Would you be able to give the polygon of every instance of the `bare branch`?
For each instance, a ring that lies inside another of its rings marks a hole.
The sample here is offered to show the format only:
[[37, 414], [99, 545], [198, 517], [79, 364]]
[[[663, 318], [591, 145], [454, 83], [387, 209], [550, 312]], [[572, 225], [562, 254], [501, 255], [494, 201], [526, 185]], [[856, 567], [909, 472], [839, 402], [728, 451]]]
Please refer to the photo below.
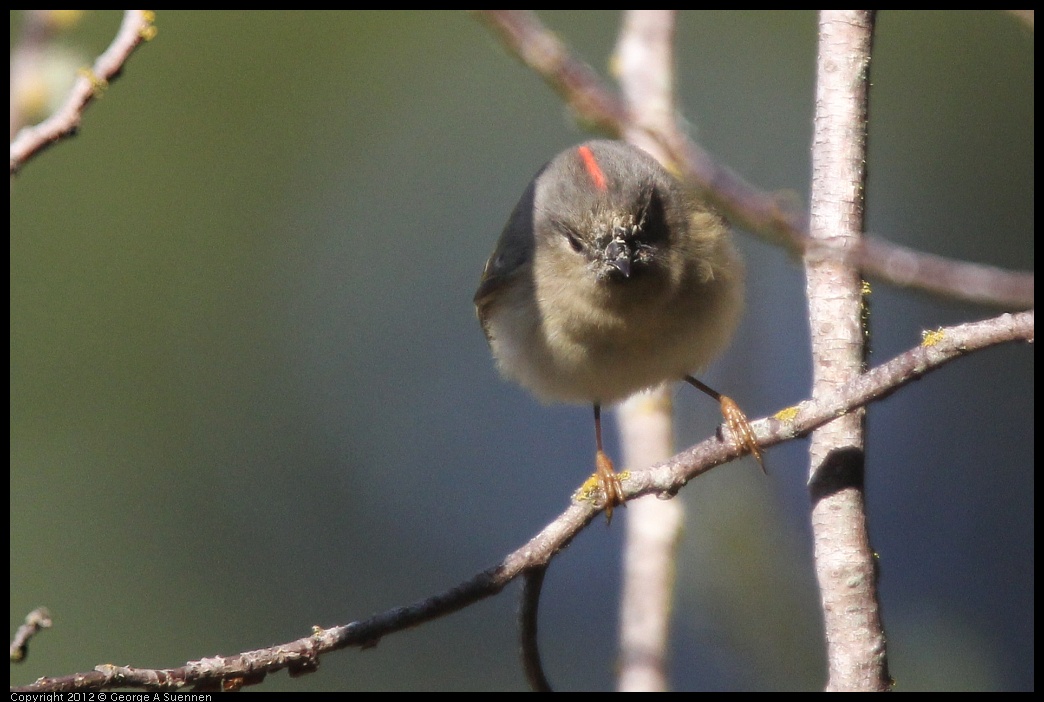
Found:
[[546, 571], [545, 566], [527, 571], [524, 575], [520, 601], [519, 620], [523, 669], [532, 692], [549, 692], [553, 691], [546, 677], [540, 657], [538, 641], [538, 615], [541, 590]]
[[[328, 629], [314, 628], [312, 635], [283, 645], [227, 657], [206, 658], [175, 669], [157, 670], [101, 665], [93, 671], [55, 678], [45, 678], [11, 690], [25, 692], [94, 690], [121, 687], [155, 690], [172, 690], [191, 685], [198, 689], [231, 689], [260, 682], [269, 673], [287, 669], [294, 675], [314, 671], [322, 654], [352, 646], [371, 647], [383, 637], [445, 615], [497, 593], [517, 576], [543, 568], [600, 512], [593, 500], [576, 501], [537, 535], [498, 564], [447, 591], [406, 606], [393, 609], [364, 620]], [[860, 376], [845, 386], [753, 423], [760, 446], [769, 447], [804, 435], [841, 415], [884, 397], [955, 359], [992, 346], [1015, 341], [1034, 341], [1034, 311], [1028, 311], [929, 332], [919, 345]], [[623, 486], [626, 499], [651, 494], [669, 498], [694, 478], [737, 457], [735, 443], [714, 436], [648, 469], [631, 471]]]
[[22, 662], [28, 654], [28, 646], [31, 639], [41, 630], [52, 626], [52, 621], [50, 613], [46, 607], [40, 607], [30, 612], [26, 617], [24, 623], [20, 626], [10, 644], [10, 661], [15, 662]]
[[[869, 277], [948, 298], [1010, 309], [1028, 309], [1034, 306], [1034, 274], [949, 259], [909, 249], [878, 238], [864, 237], [862, 245], [844, 253], [831, 252]], [[505, 45], [555, 89], [583, 122], [611, 136], [622, 137], [631, 125], [630, 114], [621, 100], [588, 65], [576, 57], [531, 13], [516, 11], [480, 11], [477, 15], [504, 41]], [[650, 134], [664, 146], [681, 175], [736, 224], [801, 256], [817, 245], [808, 235], [807, 214], [788, 207], [786, 198], [756, 188], [720, 164], [682, 132], [675, 129]]]
[[[677, 547], [684, 522], [684, 504], [680, 501], [645, 498], [631, 505], [624, 544], [617, 674], [618, 691], [666, 691], [668, 687], [668, 645]], [[675, 118], [674, 68], [676, 11], [670, 10], [626, 10], [611, 64], [633, 121], [624, 136], [666, 164], [670, 157], [651, 135], [658, 130], [674, 129]], [[662, 387], [622, 402], [616, 409], [623, 453], [626, 466], [646, 466], [669, 457], [674, 452], [672, 399], [669, 387]]]
[[534, 13], [522, 11], [484, 10], [475, 12], [524, 63], [543, 77], [573, 111], [577, 119], [594, 130], [618, 137], [629, 120], [626, 109], [621, 100], [605, 86], [601, 78], [590, 66], [576, 58], [555, 34], [546, 29]]
[[[830, 691], [887, 691], [892, 683], [888, 673], [886, 640], [877, 597], [874, 554], [870, 545], [864, 497], [865, 447], [865, 410], [858, 410], [836, 419], [813, 433], [809, 449], [809, 483], [812, 500], [811, 520], [816, 568], [824, 619], [829, 677], [826, 688]], [[848, 249], [861, 238], [865, 213], [866, 143], [874, 11], [825, 11], [820, 11], [814, 128], [812, 144], [811, 236], [829, 247]], [[813, 396], [847, 385], [861, 374], [867, 355], [867, 318], [862, 279], [856, 269], [832, 257], [811, 256], [805, 261], [813, 363]]]
[[75, 133], [87, 107], [120, 73], [127, 59], [142, 42], [151, 39], [155, 33], [152, 11], [140, 10], [128, 10], [113, 41], [105, 52], [99, 56], [90, 70], [81, 73], [64, 104], [50, 117], [34, 126], [22, 128], [10, 143], [10, 170], [12, 177], [22, 165], [45, 148]]
[[[965, 355], [1004, 343], [1034, 341], [1034, 310], [1003, 314], [997, 317], [924, 333], [921, 344], [852, 379], [844, 386], [780, 411], [768, 418], [752, 422], [759, 446], [766, 448], [806, 435], [826, 423], [855, 409], [885, 398], [912, 382]], [[727, 441], [708, 439], [676, 455], [670, 460], [641, 471], [634, 471], [623, 484], [626, 498], [644, 494], [672, 495], [692, 479], [736, 456], [734, 447]]]

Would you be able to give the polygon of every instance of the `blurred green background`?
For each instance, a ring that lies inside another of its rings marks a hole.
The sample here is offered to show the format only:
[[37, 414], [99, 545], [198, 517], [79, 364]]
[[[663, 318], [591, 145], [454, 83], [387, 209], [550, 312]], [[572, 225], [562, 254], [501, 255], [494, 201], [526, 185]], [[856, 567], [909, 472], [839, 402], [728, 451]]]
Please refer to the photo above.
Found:
[[[559, 150], [586, 137], [542, 81], [507, 55], [482, 25], [463, 13], [170, 12], [157, 14], [158, 36], [132, 56], [123, 75], [87, 113], [79, 134], [28, 163], [11, 187], [11, 633], [33, 606], [48, 605], [57, 620], [10, 675], [13, 684], [113, 663], [158, 667], [285, 642], [441, 591], [496, 562], [559, 513], [592, 466], [590, 409], [540, 404], [496, 374], [470, 302], [481, 268], [513, 205], [536, 169]], [[868, 503], [896, 689], [1005, 690], [1034, 688], [1033, 350], [1011, 345], [965, 358], [869, 409]], [[902, 244], [957, 258], [1033, 270], [1034, 34], [1007, 13], [881, 13], [875, 42], [868, 187], [870, 231]], [[767, 478], [747, 459], [695, 481], [682, 492], [688, 522], [679, 557], [671, 675], [676, 690], [820, 689], [826, 676], [808, 527], [807, 443], [797, 441], [767, 452]], [[817, 17], [811, 12], [691, 12], [679, 16], [678, 103], [703, 146], [754, 184], [807, 201]], [[516, 586], [459, 614], [386, 638], [376, 648], [325, 655], [317, 673], [296, 679], [274, 674], [263, 690], [524, 690], [515, 631]], [[748, 313], [730, 351], [704, 377], [758, 417], [807, 397], [810, 377], [803, 276], [797, 262], [744, 232], [736, 235], [748, 262]], [[624, 511], [609, 529], [597, 522], [552, 565], [545, 586], [540, 633], [548, 675], [562, 689], [610, 689]], [[919, 342], [921, 330], [991, 316], [996, 313], [875, 284], [873, 298], [874, 365]], [[621, 17], [607, 12], [545, 12], [543, 19], [604, 75]], [[676, 392], [679, 445], [706, 438], [719, 422], [714, 405], [693, 391]], [[115, 35], [119, 12], [90, 13], [62, 42], [88, 63]], [[22, 20], [12, 13], [12, 47]]]

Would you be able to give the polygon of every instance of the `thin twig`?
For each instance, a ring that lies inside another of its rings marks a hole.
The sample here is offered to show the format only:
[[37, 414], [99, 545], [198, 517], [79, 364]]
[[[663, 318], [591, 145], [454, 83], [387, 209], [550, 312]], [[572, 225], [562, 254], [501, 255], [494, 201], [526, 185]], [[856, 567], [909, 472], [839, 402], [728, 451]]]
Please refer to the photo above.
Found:
[[120, 74], [127, 59], [142, 42], [151, 39], [155, 34], [152, 11], [142, 10], [127, 10], [116, 36], [106, 51], [98, 57], [91, 69], [79, 76], [65, 102], [53, 115], [36, 125], [22, 128], [10, 143], [10, 172], [12, 176], [30, 159], [45, 148], [75, 133], [89, 104]]
[[[1034, 306], [1034, 274], [950, 259], [900, 246], [883, 239], [867, 236], [861, 246], [846, 252], [829, 251], [870, 277], [899, 286], [953, 299], [1010, 309], [1028, 309]], [[523, 63], [533, 69], [560, 94], [582, 122], [612, 136], [621, 137], [632, 122], [624, 101], [605, 84], [595, 71], [577, 57], [529, 11], [477, 11], [477, 15]], [[665, 147], [679, 173], [734, 223], [801, 256], [818, 246], [808, 235], [808, 216], [786, 204], [788, 199], [754, 187], [717, 161], [678, 129], [650, 134]]]
[[[448, 614], [501, 591], [515, 577], [545, 566], [600, 512], [595, 500], [575, 501], [536, 536], [497, 565], [444, 592], [406, 606], [395, 608], [367, 619], [328, 629], [315, 628], [311, 636], [286, 644], [227, 657], [204, 658], [174, 669], [158, 670], [102, 665], [92, 671], [56, 678], [44, 678], [11, 691], [27, 692], [96, 690], [120, 687], [170, 691], [191, 685], [198, 689], [229, 689], [260, 682], [269, 673], [289, 668], [292, 675], [314, 671], [322, 654], [352, 646], [374, 646], [382, 637]], [[992, 346], [1017, 341], [1032, 342], [1034, 337], [1034, 311], [1028, 311], [928, 332], [920, 344], [857, 378], [847, 386], [752, 423], [760, 446], [768, 447], [803, 436], [846, 412], [883, 398], [957, 358]], [[632, 471], [622, 487], [627, 500], [646, 494], [673, 495], [694, 478], [737, 457], [735, 443], [716, 435], [649, 468]]]
[[543, 77], [573, 111], [577, 119], [591, 129], [613, 136], [620, 136], [629, 119], [626, 108], [620, 98], [606, 88], [600, 76], [590, 66], [576, 58], [554, 33], [547, 30], [534, 13], [524, 11], [480, 10], [475, 13], [523, 62]]
[[10, 644], [10, 661], [15, 662], [23, 662], [28, 654], [28, 646], [31, 639], [41, 630], [52, 626], [52, 620], [49, 610], [44, 607], [40, 607], [30, 612], [26, 617], [24, 622], [17, 631]]
[[524, 673], [532, 691], [537, 692], [549, 692], [553, 691], [544, 671], [539, 651], [538, 636], [539, 603], [546, 567], [537, 567], [524, 573], [522, 591], [520, 599], [519, 620], [521, 648], [521, 656]]

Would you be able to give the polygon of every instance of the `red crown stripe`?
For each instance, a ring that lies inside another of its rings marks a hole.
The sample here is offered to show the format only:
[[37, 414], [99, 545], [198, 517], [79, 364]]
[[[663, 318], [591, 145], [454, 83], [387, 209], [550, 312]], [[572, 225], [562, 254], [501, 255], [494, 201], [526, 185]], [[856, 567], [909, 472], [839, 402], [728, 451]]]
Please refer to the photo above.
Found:
[[586, 171], [597, 189], [604, 192], [607, 188], [605, 175], [599, 165], [595, 156], [589, 146], [579, 146], [577, 150], [583, 162]]

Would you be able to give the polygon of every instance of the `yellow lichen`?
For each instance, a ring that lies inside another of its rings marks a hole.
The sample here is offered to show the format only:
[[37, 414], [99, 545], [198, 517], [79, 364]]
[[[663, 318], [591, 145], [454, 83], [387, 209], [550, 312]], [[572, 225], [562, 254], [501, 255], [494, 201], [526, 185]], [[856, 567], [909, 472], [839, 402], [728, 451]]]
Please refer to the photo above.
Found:
[[140, 30], [139, 34], [144, 41], [151, 41], [158, 34], [158, 29], [155, 25], [155, 11], [147, 10], [143, 12], [146, 25]]
[[95, 97], [102, 97], [108, 86], [108, 81], [96, 75], [90, 67], [82, 67], [78, 70], [78, 74], [82, 77], [87, 78], [91, 83]]
[[935, 330], [927, 330], [922, 332], [922, 340], [921, 345], [924, 347], [930, 347], [942, 342], [946, 336], [944, 329], [940, 328]]
[[[576, 491], [573, 496], [574, 501], [583, 502], [604, 498], [601, 481], [597, 473], [588, 477], [585, 481]], [[630, 475], [630, 471], [623, 471], [618, 474], [619, 480], [623, 481], [628, 479]]]
[[574, 494], [573, 498], [577, 501], [589, 501], [593, 499], [596, 494], [600, 491], [600, 485], [597, 474], [592, 474], [577, 490]]

